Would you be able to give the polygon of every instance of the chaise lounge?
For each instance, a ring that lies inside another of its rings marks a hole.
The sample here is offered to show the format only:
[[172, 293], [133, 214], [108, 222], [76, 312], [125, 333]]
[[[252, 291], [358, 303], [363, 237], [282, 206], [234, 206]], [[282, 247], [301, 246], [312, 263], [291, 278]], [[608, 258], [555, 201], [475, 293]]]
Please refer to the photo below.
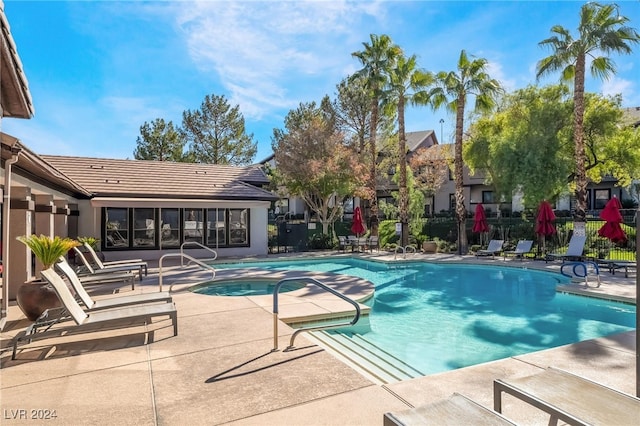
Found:
[[114, 297], [105, 299], [94, 300], [86, 291], [79, 278], [68, 263], [66, 261], [56, 263], [55, 268], [59, 270], [67, 279], [75, 291], [76, 295], [88, 310], [97, 310], [130, 305], [164, 302], [171, 302], [173, 297], [167, 292], [157, 292]]
[[[57, 322], [47, 322], [43, 332], [38, 330], [45, 325], [38, 320], [24, 330], [17, 334], [13, 339], [13, 345], [12, 360], [15, 360], [18, 344], [24, 341], [28, 342], [79, 332], [86, 332], [97, 331], [107, 328], [118, 328], [129, 326], [131, 321], [143, 321], [147, 324], [153, 318], [160, 316], [167, 316], [171, 319], [173, 327], [173, 335], [177, 336], [178, 332], [177, 325], [177, 312], [174, 302], [166, 303], [123, 307], [100, 311], [87, 312], [82, 309], [63, 280], [53, 268], [41, 271], [42, 277], [52, 285], [66, 312], [72, 319], [75, 324], [67, 325], [63, 322], [60, 327], [53, 327]], [[64, 315], [59, 320], [67, 319]], [[41, 317], [46, 317], [46, 312]]]
[[487, 249], [483, 249], [479, 250], [474, 254], [477, 256], [491, 256], [495, 258], [495, 254], [499, 254], [502, 252], [502, 248], [505, 240], [490, 240]]
[[558, 259], [560, 259], [564, 262], [566, 260], [581, 260], [584, 258], [583, 255], [584, 247], [586, 243], [586, 236], [573, 234], [569, 242], [568, 250], [564, 253], [550, 253], [546, 255], [545, 260], [546, 262]]

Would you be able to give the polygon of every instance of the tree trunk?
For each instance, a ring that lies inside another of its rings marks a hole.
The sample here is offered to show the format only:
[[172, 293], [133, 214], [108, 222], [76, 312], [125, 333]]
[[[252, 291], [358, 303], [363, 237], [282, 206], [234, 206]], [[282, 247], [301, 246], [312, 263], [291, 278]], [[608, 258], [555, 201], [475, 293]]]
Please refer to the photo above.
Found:
[[465, 94], [459, 94], [457, 102], [455, 140], [455, 157], [454, 157], [456, 216], [458, 232], [458, 245], [457, 254], [467, 254], [468, 248], [466, 229], [466, 212], [463, 188], [463, 170], [462, 147], [465, 100]]
[[405, 101], [404, 97], [400, 96], [398, 102], [399, 143], [398, 144], [399, 168], [399, 213], [401, 225], [401, 245], [405, 248], [409, 243], [408, 216], [408, 199], [407, 176], [406, 146], [405, 123], [404, 117]]
[[[377, 173], [376, 160], [377, 162], [377, 154], [376, 139], [378, 119], [378, 97], [374, 96], [371, 107], [371, 119], [370, 138], [369, 142], [370, 146], [371, 162], [369, 180], [369, 186], [372, 193], [370, 201], [370, 236], [378, 236], [378, 207], [376, 187]], [[377, 93], [377, 86], [373, 91]]]
[[585, 69], [585, 55], [579, 55], [576, 62], [576, 67], [574, 85], [574, 134], [575, 156], [576, 167], [575, 172], [575, 195], [576, 199], [575, 216], [575, 222], [586, 222], [587, 196], [587, 182], [585, 166], [585, 151], [583, 130], [584, 108], [584, 91]]

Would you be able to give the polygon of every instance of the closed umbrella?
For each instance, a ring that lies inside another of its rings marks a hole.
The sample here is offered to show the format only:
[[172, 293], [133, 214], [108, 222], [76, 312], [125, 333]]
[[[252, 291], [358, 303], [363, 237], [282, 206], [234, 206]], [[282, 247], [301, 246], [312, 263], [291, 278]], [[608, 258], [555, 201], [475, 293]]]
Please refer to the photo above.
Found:
[[363, 235], [365, 231], [364, 223], [363, 222], [362, 213], [360, 207], [356, 207], [354, 211], [353, 222], [351, 227], [351, 231], [359, 237], [362, 233]]
[[552, 208], [548, 201], [544, 200], [540, 204], [536, 218], [535, 232], [542, 239], [543, 251], [545, 250], [546, 242], [546, 236], [555, 234], [556, 230], [553, 222], [556, 218]]
[[478, 204], [476, 207], [474, 217], [474, 224], [472, 230], [475, 233], [489, 232], [489, 228], [487, 223], [485, 211], [482, 204]]
[[482, 234], [489, 232], [489, 227], [487, 223], [486, 216], [484, 208], [482, 204], [477, 204], [475, 210], [474, 219], [474, 223], [472, 228], [472, 232], [476, 233], [480, 233], [480, 243], [482, 246], [483, 242]]
[[618, 198], [615, 196], [609, 200], [600, 214], [600, 218], [606, 221], [604, 225], [599, 229], [598, 234], [603, 237], [607, 238], [614, 243], [622, 243], [626, 242], [627, 238], [626, 234], [621, 226], [623, 219], [620, 210], [622, 206]]

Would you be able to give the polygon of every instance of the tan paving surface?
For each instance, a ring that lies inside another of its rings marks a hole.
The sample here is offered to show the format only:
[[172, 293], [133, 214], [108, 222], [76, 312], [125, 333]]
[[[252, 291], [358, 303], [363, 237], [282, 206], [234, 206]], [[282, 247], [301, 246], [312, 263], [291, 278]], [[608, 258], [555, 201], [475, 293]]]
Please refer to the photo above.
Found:
[[[525, 376], [552, 365], [631, 394], [635, 394], [635, 331], [383, 386], [376, 385], [302, 335], [296, 341], [296, 350], [283, 351], [293, 330], [281, 322], [278, 328], [278, 351], [274, 351], [272, 300], [271, 296], [254, 298], [205, 296], [179, 291], [174, 296], [179, 315], [179, 336], [173, 337], [169, 319], [113, 331], [81, 334], [34, 342], [20, 350], [15, 361], [10, 360], [10, 352], [3, 351], [0, 360], [0, 424], [127, 425], [201, 425], [208, 424], [269, 425], [381, 425], [384, 412], [401, 410], [446, 398], [458, 391], [491, 409], [493, 403], [492, 384], [494, 379]], [[304, 290], [304, 298], [288, 293], [280, 296], [281, 317], [296, 318], [308, 311], [320, 314], [349, 308], [332, 299]], [[635, 301], [635, 273], [629, 278], [602, 272], [603, 283], [597, 290], [573, 283], [566, 290], [609, 294]], [[548, 424], [548, 415], [511, 397], [505, 397], [502, 412], [519, 424]], [[6, 349], [12, 336], [27, 325], [17, 306], [11, 306], [8, 328], [2, 334], [2, 347]], [[406, 260], [423, 259], [453, 262], [503, 263], [501, 258], [492, 259], [438, 255], [408, 255]], [[353, 297], [364, 300], [372, 291], [366, 281], [345, 279], [338, 284]], [[174, 282], [191, 283], [209, 280], [210, 274], [191, 271], [184, 273], [173, 271], [163, 282], [167, 286]], [[560, 263], [508, 261], [510, 265], [557, 270]], [[93, 290], [95, 297], [110, 297], [114, 288], [130, 295], [130, 288], [113, 284]], [[157, 291], [157, 275], [151, 273], [134, 292]], [[32, 419], [50, 414], [55, 409], [56, 419]]]

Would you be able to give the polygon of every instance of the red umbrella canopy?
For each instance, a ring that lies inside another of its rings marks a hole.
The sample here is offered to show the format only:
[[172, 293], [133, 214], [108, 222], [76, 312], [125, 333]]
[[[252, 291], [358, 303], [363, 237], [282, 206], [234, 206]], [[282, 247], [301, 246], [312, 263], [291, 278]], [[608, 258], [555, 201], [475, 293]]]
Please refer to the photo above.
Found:
[[626, 243], [627, 237], [624, 231], [621, 227], [622, 220], [622, 216], [620, 212], [621, 204], [617, 197], [614, 197], [609, 200], [600, 214], [600, 218], [604, 219], [607, 222], [599, 229], [598, 234], [603, 237], [607, 238], [615, 243]]
[[363, 222], [362, 215], [360, 207], [356, 207], [354, 211], [354, 213], [353, 222], [351, 227], [351, 231], [358, 236], [365, 233], [365, 228]]
[[474, 220], [474, 224], [472, 230], [474, 233], [488, 232], [489, 228], [486, 219], [486, 215], [482, 204], [477, 204], [475, 211]]
[[600, 218], [608, 222], [613, 222], [622, 223], [623, 220], [620, 211], [622, 207], [621, 203], [617, 197], [614, 197], [609, 200], [600, 214]]
[[550, 204], [546, 200], [541, 202], [536, 219], [535, 233], [539, 235], [545, 235], [543, 236], [552, 235], [556, 233], [556, 231], [553, 222], [556, 218], [554, 213]]

